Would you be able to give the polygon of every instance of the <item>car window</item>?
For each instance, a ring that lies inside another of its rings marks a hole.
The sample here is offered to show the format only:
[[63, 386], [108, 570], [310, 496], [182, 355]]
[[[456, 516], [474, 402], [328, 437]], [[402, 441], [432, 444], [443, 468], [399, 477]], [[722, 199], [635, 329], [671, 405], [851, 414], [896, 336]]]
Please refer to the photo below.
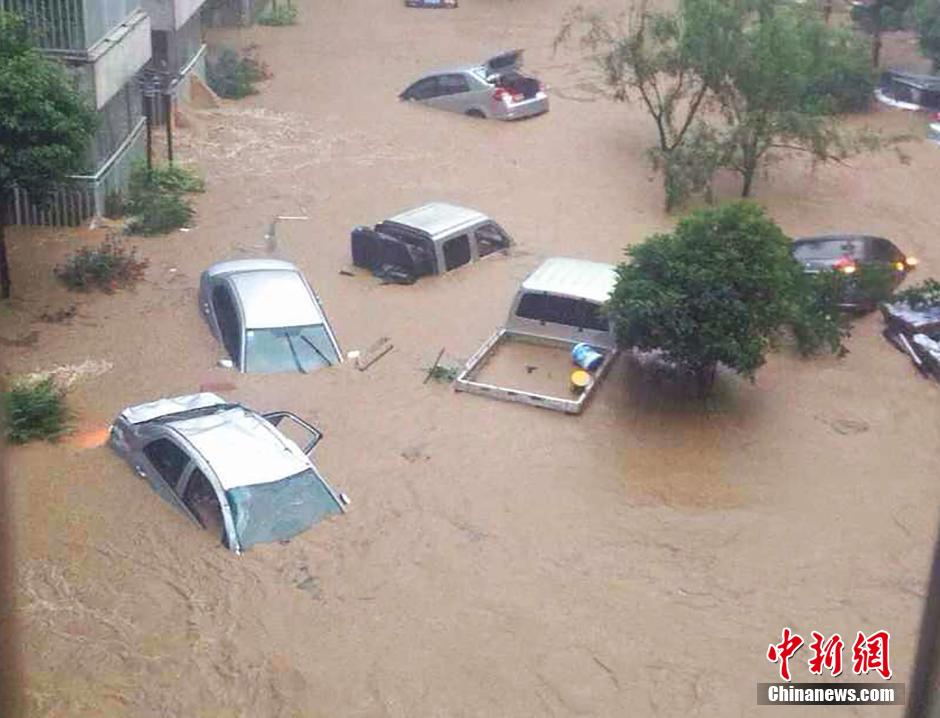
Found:
[[478, 250], [478, 255], [482, 257], [505, 248], [509, 246], [510, 241], [507, 235], [494, 223], [487, 223], [475, 229], [474, 234], [477, 242]]
[[461, 74], [449, 74], [438, 76], [438, 95], [450, 95], [469, 91], [469, 84], [466, 77]]
[[190, 461], [190, 457], [174, 443], [167, 439], [156, 439], [143, 448], [143, 453], [169, 486], [175, 488], [185, 468]]
[[451, 239], [444, 243], [443, 250], [446, 271], [452, 270], [469, 262], [471, 258], [469, 235], [461, 235]]
[[835, 259], [843, 256], [856, 257], [864, 256], [864, 248], [862, 240], [850, 238], [807, 240], [794, 245], [793, 254], [796, 259], [803, 261]]
[[902, 260], [901, 254], [891, 242], [883, 238], [876, 238], [872, 240], [872, 259], [879, 262], [893, 263]]
[[237, 312], [231, 292], [225, 285], [219, 284], [214, 289], [212, 295], [213, 308], [219, 327], [223, 344], [233, 361], [238, 363], [240, 356], [241, 335]]
[[430, 77], [417, 82], [405, 91], [404, 96], [409, 99], [422, 100], [433, 98], [440, 94], [439, 90], [438, 77]]
[[183, 498], [184, 503], [203, 527], [212, 531], [221, 533], [223, 526], [220, 504], [216, 492], [204, 474], [197, 468], [192, 471], [187, 483]]
[[524, 318], [565, 325], [581, 329], [588, 329], [605, 332], [608, 328], [608, 324], [600, 305], [586, 300], [555, 296], [543, 293], [527, 293], [522, 296], [516, 311], [517, 316]]

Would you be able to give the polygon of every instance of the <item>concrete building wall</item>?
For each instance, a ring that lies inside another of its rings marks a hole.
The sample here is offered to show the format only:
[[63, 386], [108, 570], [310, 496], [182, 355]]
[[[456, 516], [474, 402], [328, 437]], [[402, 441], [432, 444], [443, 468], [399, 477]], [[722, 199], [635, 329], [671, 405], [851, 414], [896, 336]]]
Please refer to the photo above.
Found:
[[136, 74], [151, 58], [151, 28], [149, 19], [143, 12], [139, 11], [123, 25], [93, 48], [89, 58], [94, 70], [94, 95], [97, 108], [101, 109], [127, 83], [133, 81]]

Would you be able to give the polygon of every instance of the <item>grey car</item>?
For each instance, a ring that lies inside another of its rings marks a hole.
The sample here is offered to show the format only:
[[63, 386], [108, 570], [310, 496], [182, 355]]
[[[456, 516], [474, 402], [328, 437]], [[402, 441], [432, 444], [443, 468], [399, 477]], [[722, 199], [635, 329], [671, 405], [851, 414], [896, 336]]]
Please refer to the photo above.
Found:
[[399, 95], [400, 100], [417, 102], [441, 109], [457, 112], [474, 117], [507, 120], [519, 119], [545, 113], [549, 108], [548, 97], [537, 79], [521, 74], [522, 50], [515, 50], [497, 55], [484, 62], [430, 73], [417, 80]]
[[200, 282], [199, 301], [200, 309], [214, 335], [222, 344], [230, 356], [233, 366], [242, 372], [265, 373], [296, 371], [307, 373], [319, 368], [341, 363], [342, 355], [333, 331], [318, 298], [298, 269], [292, 263], [270, 259], [247, 259], [219, 262], [203, 272]]
[[[222, 543], [237, 554], [255, 543], [288, 540], [329, 515], [344, 513], [348, 498], [335, 492], [318, 472], [309, 456], [323, 435], [314, 427], [290, 412], [259, 413], [209, 392], [163, 399], [126, 408], [111, 425], [109, 441], [111, 447], [131, 465], [139, 476], [147, 479], [158, 494], [203, 528], [219, 533]], [[278, 428], [285, 420], [304, 436], [303, 450]]]

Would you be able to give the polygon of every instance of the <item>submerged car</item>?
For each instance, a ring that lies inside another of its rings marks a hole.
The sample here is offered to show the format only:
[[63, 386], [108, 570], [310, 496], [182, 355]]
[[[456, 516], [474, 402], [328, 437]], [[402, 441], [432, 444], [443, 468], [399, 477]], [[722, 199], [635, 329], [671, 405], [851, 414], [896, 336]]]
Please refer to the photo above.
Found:
[[[916, 268], [918, 261], [915, 257], [907, 256], [895, 245], [885, 238], [865, 235], [824, 235], [795, 239], [791, 245], [792, 256], [803, 268], [804, 272], [813, 274], [828, 270], [835, 270], [847, 275], [854, 275], [861, 266], [879, 266], [890, 268], [894, 274], [894, 286], [900, 284], [908, 273]], [[857, 294], [857, 288], [850, 285], [842, 305], [848, 307], [869, 308], [866, 301]]]
[[880, 79], [879, 86], [875, 91], [875, 96], [878, 101], [889, 106], [909, 110], [927, 110], [940, 111], [940, 77], [936, 76], [923, 75], [893, 70], [884, 73]]
[[242, 372], [263, 373], [296, 371], [307, 373], [319, 368], [341, 363], [342, 355], [337, 341], [318, 298], [298, 269], [292, 263], [271, 259], [248, 259], [219, 262], [203, 272], [200, 282], [199, 304], [214, 336], [221, 342], [231, 359], [232, 365]]
[[378, 276], [389, 278], [402, 283], [410, 283], [420, 276], [445, 273], [508, 248], [512, 240], [499, 224], [478, 211], [446, 203], [436, 202], [403, 212], [383, 221], [371, 228], [362, 226], [354, 228], [351, 234], [352, 262], [357, 266], [369, 269]]
[[510, 120], [534, 116], [547, 112], [549, 108], [548, 97], [538, 80], [521, 73], [522, 59], [522, 50], [515, 50], [497, 55], [484, 62], [430, 73], [419, 79], [401, 93], [398, 99], [418, 102], [438, 108], [461, 113], [471, 117]]
[[[261, 414], [239, 404], [229, 403], [211, 392], [158, 400], [124, 409], [111, 426], [109, 443], [157, 492], [203, 528], [219, 532], [224, 545], [238, 553], [257, 543], [288, 540], [329, 515], [343, 513], [348, 500], [328, 486], [309, 456], [323, 435], [317, 429], [293, 414], [283, 411]], [[286, 419], [306, 436], [303, 450], [277, 428]]]
[[415, 8], [446, 8], [450, 9], [458, 7], [458, 0], [405, 0], [405, 6]]

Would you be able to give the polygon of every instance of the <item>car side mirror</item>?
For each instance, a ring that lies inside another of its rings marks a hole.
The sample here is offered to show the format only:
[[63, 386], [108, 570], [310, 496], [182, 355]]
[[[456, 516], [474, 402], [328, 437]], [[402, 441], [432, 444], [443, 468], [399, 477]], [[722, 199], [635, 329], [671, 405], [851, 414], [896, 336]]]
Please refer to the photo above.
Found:
[[217, 366], [221, 368], [230, 369], [234, 368], [234, 362], [229, 358], [222, 358], [218, 360]]

